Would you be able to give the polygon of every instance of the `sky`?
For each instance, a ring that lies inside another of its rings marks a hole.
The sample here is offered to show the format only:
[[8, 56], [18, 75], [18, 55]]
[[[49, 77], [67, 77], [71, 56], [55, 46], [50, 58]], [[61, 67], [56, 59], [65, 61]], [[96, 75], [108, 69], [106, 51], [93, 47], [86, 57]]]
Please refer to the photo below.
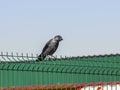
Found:
[[60, 44], [58, 49], [54, 55], [61, 56], [79, 56], [96, 55], [113, 54], [120, 53], [120, 40], [119, 42], [120, 36], [120, 0], [0, 0], [0, 51], [6, 52], [23, 53], [30, 53], [37, 54], [41, 53], [42, 49], [48, 40], [52, 38], [56, 35], [61, 35], [64, 39]]

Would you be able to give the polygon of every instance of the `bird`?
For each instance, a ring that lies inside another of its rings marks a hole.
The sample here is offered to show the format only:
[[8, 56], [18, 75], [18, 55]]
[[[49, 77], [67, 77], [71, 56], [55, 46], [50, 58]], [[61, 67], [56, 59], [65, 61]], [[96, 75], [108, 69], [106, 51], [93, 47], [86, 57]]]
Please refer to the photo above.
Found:
[[45, 45], [41, 53], [38, 57], [36, 61], [42, 61], [47, 57], [45, 56], [51, 55], [52, 56], [55, 52], [57, 49], [59, 45], [59, 42], [63, 40], [62, 36], [58, 35], [56, 35], [56, 36], [48, 41]]

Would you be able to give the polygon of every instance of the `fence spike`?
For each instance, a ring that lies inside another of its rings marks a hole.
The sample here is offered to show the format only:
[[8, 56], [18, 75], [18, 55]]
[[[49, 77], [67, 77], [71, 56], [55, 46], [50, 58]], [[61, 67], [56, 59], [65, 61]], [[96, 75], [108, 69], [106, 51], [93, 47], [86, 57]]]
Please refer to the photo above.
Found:
[[12, 59], [16, 61], [17, 60], [13, 57], [15, 57], [12, 51], [11, 54]]
[[22, 60], [25, 61], [26, 61], [26, 58], [25, 60], [24, 55], [25, 54], [21, 53]]
[[25, 61], [29, 61], [28, 53], [26, 53], [26, 56], [27, 60]]
[[19, 56], [18, 52], [15, 54], [18, 56], [16, 56], [18, 60], [18, 61], [22, 61], [21, 60]]
[[30, 56], [32, 62], [33, 60], [34, 62], [34, 57], [32, 52]]
[[6, 56], [9, 61], [13, 61], [10, 59], [11, 54], [10, 56], [8, 52], [6, 52]]
[[4, 58], [4, 54], [5, 53], [1, 52], [1, 56], [4, 61], [3, 62], [7, 60]]

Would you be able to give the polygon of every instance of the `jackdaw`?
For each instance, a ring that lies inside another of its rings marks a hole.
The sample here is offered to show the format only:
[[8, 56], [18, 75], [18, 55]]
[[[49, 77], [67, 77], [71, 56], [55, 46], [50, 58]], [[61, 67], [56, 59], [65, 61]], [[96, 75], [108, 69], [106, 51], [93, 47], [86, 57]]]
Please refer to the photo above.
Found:
[[53, 55], [57, 49], [59, 45], [59, 42], [63, 40], [63, 38], [59, 35], [56, 36], [52, 39], [49, 40], [44, 47], [41, 54], [39, 55], [37, 60], [35, 61], [40, 61], [44, 60], [47, 55]]

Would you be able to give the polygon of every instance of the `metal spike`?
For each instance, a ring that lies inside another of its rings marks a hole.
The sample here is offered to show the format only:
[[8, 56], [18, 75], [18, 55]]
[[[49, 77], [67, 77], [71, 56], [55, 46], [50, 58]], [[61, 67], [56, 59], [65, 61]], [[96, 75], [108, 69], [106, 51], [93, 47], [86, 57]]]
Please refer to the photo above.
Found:
[[16, 59], [14, 57], [13, 52], [11, 52], [11, 56], [14, 61], [16, 61]]
[[25, 61], [24, 56], [23, 52], [22, 54], [21, 52], [22, 61]]
[[29, 56], [27, 52], [26, 55], [27, 60], [25, 61], [29, 61]]
[[3, 52], [1, 52], [2, 57], [3, 56]]
[[4, 61], [6, 61], [5, 57], [4, 59], [4, 54], [5, 53], [1, 52], [1, 56]]
[[20, 54], [16, 53], [16, 58], [17, 56], [18, 61], [21, 61], [19, 57], [19, 55]]

